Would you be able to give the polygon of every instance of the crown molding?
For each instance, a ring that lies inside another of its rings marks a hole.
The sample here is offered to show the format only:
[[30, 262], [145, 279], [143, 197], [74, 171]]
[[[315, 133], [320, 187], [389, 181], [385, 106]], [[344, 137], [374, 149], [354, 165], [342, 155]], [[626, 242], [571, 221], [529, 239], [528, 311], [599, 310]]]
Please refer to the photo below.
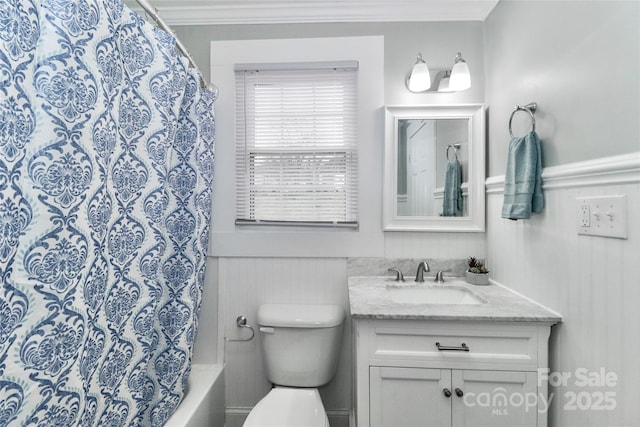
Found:
[[[340, 1], [304, 0], [152, 0], [153, 5], [157, 8], [163, 19], [170, 25], [201, 25], [248, 24], [354, 22], [477, 21], [483, 21], [495, 6], [499, 0], [347, 0]], [[137, 4], [135, 0], [128, 0], [124, 2], [135, 11], [142, 13], [142, 9]]]
[[[542, 170], [543, 190], [579, 187], [585, 187], [603, 185], [620, 185], [640, 182], [640, 152], [626, 154], [592, 160], [545, 168]], [[488, 177], [485, 183], [487, 194], [504, 193], [504, 175]]]

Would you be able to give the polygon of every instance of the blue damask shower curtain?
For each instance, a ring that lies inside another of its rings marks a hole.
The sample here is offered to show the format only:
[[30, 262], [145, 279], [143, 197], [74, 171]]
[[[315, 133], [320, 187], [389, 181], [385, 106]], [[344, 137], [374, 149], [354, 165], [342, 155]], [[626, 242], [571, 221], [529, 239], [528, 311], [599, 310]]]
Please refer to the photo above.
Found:
[[162, 426], [181, 400], [189, 370], [204, 279], [213, 169], [213, 94], [199, 87], [199, 77], [174, 49], [174, 39], [127, 9], [120, 0], [0, 0], [0, 425], [75, 426]]

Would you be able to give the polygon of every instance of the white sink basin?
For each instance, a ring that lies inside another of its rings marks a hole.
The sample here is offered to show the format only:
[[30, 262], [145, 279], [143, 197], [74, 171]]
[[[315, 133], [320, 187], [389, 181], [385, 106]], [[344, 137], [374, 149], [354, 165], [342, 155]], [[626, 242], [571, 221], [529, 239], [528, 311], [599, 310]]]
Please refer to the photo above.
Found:
[[387, 287], [386, 291], [390, 300], [397, 303], [406, 304], [484, 304], [486, 301], [465, 288], [457, 286], [433, 286], [424, 285], [420, 286], [409, 286]]

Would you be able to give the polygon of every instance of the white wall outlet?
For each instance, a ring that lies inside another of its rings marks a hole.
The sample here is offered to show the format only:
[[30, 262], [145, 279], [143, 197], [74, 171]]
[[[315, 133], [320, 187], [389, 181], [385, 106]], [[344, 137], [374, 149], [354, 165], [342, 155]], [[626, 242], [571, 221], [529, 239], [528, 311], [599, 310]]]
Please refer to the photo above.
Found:
[[577, 198], [577, 234], [627, 239], [626, 199], [626, 195], [617, 195], [615, 196], [606, 196]]
[[590, 227], [590, 206], [587, 204], [582, 204], [580, 205], [579, 206], [579, 226], [582, 227]]

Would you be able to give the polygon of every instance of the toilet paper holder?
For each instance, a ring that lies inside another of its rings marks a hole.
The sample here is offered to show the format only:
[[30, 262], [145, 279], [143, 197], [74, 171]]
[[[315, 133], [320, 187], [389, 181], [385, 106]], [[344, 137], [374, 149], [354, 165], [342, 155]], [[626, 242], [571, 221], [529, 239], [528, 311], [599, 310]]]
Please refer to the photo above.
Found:
[[247, 319], [245, 316], [241, 315], [236, 318], [236, 324], [238, 328], [246, 328], [250, 330], [251, 332], [251, 336], [247, 338], [233, 339], [231, 339], [226, 337], [223, 339], [227, 342], [237, 342], [250, 341], [254, 338], [255, 334], [255, 330], [254, 329], [251, 325], [247, 324]]

